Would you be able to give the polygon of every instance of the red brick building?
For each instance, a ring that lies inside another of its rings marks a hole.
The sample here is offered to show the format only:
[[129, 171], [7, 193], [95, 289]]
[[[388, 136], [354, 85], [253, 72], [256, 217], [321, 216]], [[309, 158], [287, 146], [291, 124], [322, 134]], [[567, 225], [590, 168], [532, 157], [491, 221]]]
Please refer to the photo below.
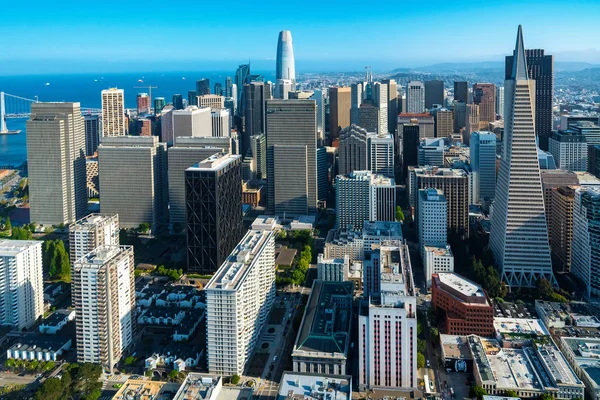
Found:
[[441, 333], [456, 335], [467, 335], [494, 336], [494, 311], [493, 306], [487, 294], [480, 286], [455, 273], [440, 273], [432, 275], [432, 301], [433, 307], [444, 312], [444, 320], [440, 328]]

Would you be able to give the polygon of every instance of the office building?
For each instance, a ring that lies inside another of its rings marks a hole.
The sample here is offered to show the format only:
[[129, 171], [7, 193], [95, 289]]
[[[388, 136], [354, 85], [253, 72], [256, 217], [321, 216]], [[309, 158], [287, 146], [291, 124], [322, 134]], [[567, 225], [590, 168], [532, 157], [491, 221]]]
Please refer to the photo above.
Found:
[[583, 136], [588, 146], [588, 162], [590, 159], [593, 152], [593, 146], [600, 145], [600, 126], [594, 123], [587, 121], [577, 121], [575, 122], [569, 123], [569, 130], [573, 132], [577, 135]]
[[559, 130], [569, 130], [572, 125], [578, 125], [579, 122], [584, 122], [583, 126], [596, 125], [600, 125], [600, 117], [597, 115], [590, 115], [570, 114], [565, 115], [560, 115], [560, 121]]
[[453, 108], [454, 130], [455, 132], [459, 132], [462, 128], [466, 127], [466, 123], [467, 119], [466, 117], [467, 109], [467, 103], [461, 102], [455, 100], [453, 104]]
[[256, 135], [250, 137], [250, 150], [252, 159], [251, 168], [252, 173], [255, 178], [261, 180], [267, 178], [267, 141], [265, 133]]
[[424, 259], [424, 246], [434, 246], [438, 247], [445, 246], [447, 242], [447, 231], [448, 207], [446, 198], [442, 191], [432, 188], [418, 190], [418, 204], [417, 231], [419, 246]]
[[217, 153], [231, 153], [231, 139], [227, 138], [195, 137], [178, 137], [175, 141], [174, 145], [168, 149], [168, 184], [169, 202], [170, 224], [179, 224], [182, 230], [186, 222], [185, 176], [185, 170], [196, 164], [199, 160], [203, 160]]
[[305, 312], [302, 319], [298, 333], [292, 352], [293, 372], [317, 374], [322, 373], [336, 375], [345, 375], [351, 372], [347, 368], [351, 339], [353, 312], [353, 300], [354, 284], [350, 282], [340, 282], [315, 280], [312, 287]]
[[418, 194], [419, 189], [435, 188], [442, 191], [446, 198], [448, 211], [447, 216], [448, 216], [447, 225], [449, 230], [457, 232], [464, 236], [468, 235], [469, 229], [469, 225], [468, 216], [469, 212], [470, 182], [469, 174], [463, 169], [440, 168], [434, 167], [409, 167], [409, 202], [411, 207], [417, 207], [414, 214], [418, 215]]
[[0, 240], [0, 295], [3, 300], [0, 304], [0, 325], [9, 326], [19, 331], [32, 326], [44, 315], [44, 297], [42, 255], [42, 241]]
[[296, 80], [295, 67], [295, 63], [292, 40], [292, 36], [290, 31], [285, 30], [279, 32], [279, 35], [277, 47], [276, 70], [276, 80], [283, 79], [292, 81], [294, 85]]
[[329, 89], [329, 125], [330, 137], [333, 139], [338, 138], [340, 130], [350, 125], [351, 94], [351, 87], [333, 87]]
[[137, 122], [138, 128], [139, 136], [152, 136], [152, 121], [146, 118], [138, 118]]
[[380, 115], [378, 107], [372, 99], [365, 99], [361, 104], [359, 110], [359, 125], [365, 129], [369, 132], [378, 132], [379, 128], [379, 117]]
[[557, 169], [555, 161], [553, 155], [549, 152], [544, 151], [538, 148], [537, 150], [539, 166], [541, 170], [556, 169]]
[[452, 111], [443, 108], [441, 109], [436, 109], [434, 113], [435, 133], [435, 138], [446, 138], [454, 132], [454, 116]]
[[102, 122], [102, 136], [124, 136], [127, 129], [126, 124], [124, 104], [124, 89], [111, 88], [110, 89], [102, 90], [101, 94]]
[[433, 80], [429, 81], [425, 81], [424, 83], [425, 109], [432, 109], [435, 105], [444, 106], [444, 82], [440, 80]]
[[190, 137], [205, 136], [212, 136], [212, 126], [211, 109], [208, 107], [199, 108], [196, 106], [189, 106], [182, 110], [172, 110], [173, 132], [174, 137], [179, 137], [186, 136]]
[[203, 160], [185, 170], [187, 234], [187, 256], [188, 272], [207, 274], [217, 271], [228, 255], [234, 248], [242, 236], [242, 193], [241, 156], [220, 153]]
[[375, 132], [379, 134], [385, 134], [389, 132], [388, 125], [388, 105], [389, 101], [388, 90], [388, 85], [377, 82], [372, 84], [372, 97], [375, 104], [377, 108], [377, 128]]
[[372, 173], [382, 175], [390, 178], [394, 178], [394, 140], [392, 134], [369, 134], [367, 137], [367, 169], [371, 171]]
[[279, 99], [290, 99], [289, 94], [295, 90], [295, 84], [291, 80], [285, 79], [278, 79], [275, 84], [274, 93], [274, 98]]
[[216, 95], [223, 96], [223, 88], [221, 83], [218, 82], [214, 84], [214, 94]]
[[101, 117], [98, 115], [84, 114], [85, 136], [85, 156], [90, 157], [96, 153], [98, 145], [100, 141], [100, 134], [102, 127]]
[[425, 110], [425, 88], [423, 82], [419, 81], [409, 81], [406, 87], [406, 101], [407, 105], [405, 113], [423, 113]]
[[69, 225], [69, 252], [71, 265], [74, 265], [76, 261], [97, 248], [104, 245], [111, 245], [109, 246], [119, 245], [119, 217], [115, 214], [91, 214]]
[[165, 143], [159, 143], [158, 137], [125, 136], [127, 137], [112, 137], [104, 138], [98, 149], [99, 174], [101, 191], [101, 212], [105, 214], [118, 214], [120, 226], [124, 228], [136, 228], [143, 223], [149, 223], [154, 231], [161, 224], [167, 223], [168, 217], [167, 151]]
[[212, 135], [214, 137], [224, 137], [229, 138], [231, 135], [231, 118], [230, 111], [224, 107], [219, 109], [211, 109]]
[[434, 274], [454, 272], [454, 258], [449, 244], [444, 246], [424, 246], [422, 251], [423, 257], [423, 262], [426, 280], [426, 287], [431, 289], [432, 283], [432, 277]]
[[196, 95], [199, 96], [205, 95], [209, 95], [211, 94], [210, 89], [210, 83], [209, 79], [205, 78], [202, 79], [196, 82]]
[[301, 373], [284, 371], [281, 380], [277, 397], [278, 399], [289, 398], [306, 398], [314, 399], [331, 397], [331, 400], [352, 400], [352, 375], [341, 375], [306, 373]]
[[488, 295], [480, 286], [458, 274], [450, 272], [434, 274], [432, 280], [432, 306], [443, 313], [443, 321], [440, 332], [452, 335], [469, 335], [494, 336], [495, 332], [494, 325], [494, 308]]
[[339, 174], [336, 178], [336, 228], [341, 229], [362, 229], [364, 221], [395, 221], [395, 183], [393, 178], [373, 174], [369, 171], [355, 171], [346, 176]]
[[417, 124], [419, 127], [419, 139], [428, 138], [435, 138], [435, 123], [434, 118], [431, 114], [427, 113], [401, 113], [397, 119], [398, 129], [398, 133], [403, 132], [404, 125], [412, 125]]
[[473, 102], [479, 106], [480, 121], [491, 122], [496, 121], [496, 85], [489, 83], [475, 83], [473, 86]]
[[174, 94], [172, 97], [172, 102], [174, 109], [178, 110], [182, 110], [184, 108], [183, 103], [183, 99], [181, 94]]
[[26, 123], [27, 135], [27, 150], [30, 220], [38, 224], [50, 226], [70, 223], [87, 214], [86, 167], [85, 154], [86, 149], [84, 119], [81, 115], [79, 103], [32, 103], [30, 117]]
[[175, 108], [171, 105], [167, 105], [160, 111], [161, 132], [160, 141], [166, 143], [172, 144], [174, 139], [173, 120], [173, 111]]
[[589, 169], [588, 167], [589, 172], [597, 178], [600, 178], [600, 145], [588, 146], [588, 159]]
[[573, 220], [573, 238], [571, 252], [571, 272], [583, 282], [586, 288], [584, 294], [587, 299], [600, 299], [600, 246], [597, 244], [600, 243], [600, 188], [596, 187], [586, 187], [575, 190]]
[[232, 87], [233, 83], [231, 77], [227, 76], [227, 77], [225, 81], [225, 97], [233, 97], [232, 94]]
[[514, 57], [513, 75], [505, 82], [506, 120], [503, 142], [503, 156], [500, 162], [495, 198], [491, 221], [490, 246], [494, 254], [497, 265], [501, 268], [503, 281], [510, 287], [534, 287], [540, 278], [545, 278], [555, 283], [552, 268], [544, 203], [539, 164], [536, 160], [536, 144], [533, 95], [534, 83], [528, 78], [521, 26], [519, 26]]
[[579, 172], [586, 172], [588, 169], [588, 146], [585, 136], [575, 131], [557, 131], [552, 133], [548, 140], [548, 148], [553, 157], [558, 169]]
[[358, 368], [359, 386], [361, 390], [378, 388], [408, 389], [417, 387], [417, 335], [416, 298], [408, 247], [398, 242], [386, 242], [378, 249], [374, 250], [372, 256], [379, 260], [375, 263], [380, 273], [375, 274], [380, 281], [379, 291], [366, 298], [359, 308], [358, 329]]
[[[324, 135], [325, 129], [325, 101], [326, 90], [322, 89], [317, 89], [319, 90], [314, 90], [313, 95], [311, 99], [315, 100], [317, 108], [317, 130]], [[270, 100], [273, 97], [269, 97]]]
[[496, 135], [490, 132], [474, 132], [471, 137], [470, 156], [470, 163], [472, 168], [473, 188], [473, 196], [474, 200], [487, 206], [491, 203], [495, 196], [496, 180]]
[[468, 103], [468, 82], [462, 81], [455, 81], [454, 84], [454, 101], [456, 101], [464, 103]]
[[[402, 152], [401, 157], [403, 176], [404, 180], [407, 180], [409, 167], [418, 165], [418, 148], [420, 141], [420, 131], [421, 127], [416, 123], [412, 124], [402, 124]], [[400, 133], [400, 126], [399, 131]]]
[[428, 166], [434, 166], [443, 167], [447, 147], [444, 138], [437, 138], [435, 139], [424, 139], [419, 142], [418, 153], [418, 163], [413, 165]]
[[[481, 122], [482, 122], [481, 118], [479, 105], [475, 104], [466, 104], [465, 124], [465, 128], [462, 140], [465, 145], [470, 146], [470, 138], [473, 132], [480, 130]], [[485, 121], [483, 124], [485, 125]]]
[[342, 258], [325, 258], [321, 252], [318, 256], [317, 263], [318, 272], [317, 279], [324, 281], [332, 281], [341, 282], [349, 280], [349, 256], [347, 255]]
[[398, 103], [398, 89], [396, 81], [392, 79], [383, 79], [380, 83], [387, 85], [388, 101], [388, 119], [387, 117], [388, 125], [388, 132], [392, 134], [396, 133], [397, 125], [397, 117], [399, 112]]
[[542, 188], [544, 195], [545, 214], [549, 216], [553, 215], [552, 206], [552, 190], [564, 186], [575, 186], [579, 185], [579, 175], [571, 171], [557, 170], [541, 170], [541, 176]]
[[[245, 105], [243, 87], [244, 84], [248, 83], [248, 79], [250, 74], [250, 64], [242, 64], [238, 66], [236, 72], [235, 81], [232, 87], [232, 97], [236, 98], [236, 116], [243, 117], [244, 115]], [[233, 95], [234, 90], [236, 92], [236, 96]]]
[[367, 170], [367, 130], [357, 125], [351, 125], [341, 130], [339, 138], [338, 157], [338, 173], [342, 175], [346, 175], [354, 171], [362, 171]]
[[245, 127], [244, 136], [246, 139], [244, 145], [244, 139], [242, 139], [243, 146], [242, 153], [244, 156], [249, 146], [249, 138], [252, 136], [259, 135], [265, 132], [265, 103], [264, 84], [261, 82], [253, 82], [249, 84], [245, 84], [243, 88], [246, 105], [245, 112]]
[[99, 198], [99, 186], [98, 165], [98, 161], [97, 157], [86, 157], [86, 186], [88, 198]]
[[[544, 49], [530, 49], [525, 51], [525, 57], [528, 68], [528, 75], [529, 79], [535, 81], [535, 103], [534, 107], [535, 113], [535, 123], [536, 133], [539, 138], [539, 145], [542, 150], [548, 150], [548, 139], [552, 133], [553, 113], [554, 79], [554, 59], [552, 55], [546, 55]], [[514, 56], [506, 56], [505, 73], [505, 78], [510, 79], [513, 75], [515, 63], [514, 62]], [[569, 128], [560, 127], [564, 130]]]
[[166, 105], [166, 102], [164, 97], [158, 97], [154, 98], [154, 114], [160, 114], [162, 110]]
[[329, 163], [327, 151], [326, 147], [320, 147], [316, 149], [317, 153], [317, 199], [321, 202], [326, 201], [329, 194], [330, 181], [329, 180]]
[[317, 173], [316, 150], [317, 139], [316, 118], [316, 103], [312, 100], [267, 100], [266, 105], [267, 163], [268, 189], [268, 207], [271, 212], [279, 215], [288, 214], [311, 214], [316, 212], [317, 202]]
[[589, 396], [592, 400], [596, 400], [600, 399], [600, 377], [598, 374], [598, 360], [600, 357], [600, 338], [594, 338], [588, 337], [584, 338], [578, 337], [560, 337], [560, 344], [564, 355], [574, 370], [577, 375], [584, 383]]
[[235, 374], [242, 375], [245, 367], [258, 341], [262, 327], [267, 323], [276, 292], [275, 285], [275, 236], [273, 232], [264, 230], [249, 230], [234, 247], [204, 289], [206, 294], [206, 342], [208, 355], [207, 360], [209, 372], [228, 376]]
[[351, 101], [350, 120], [350, 124], [355, 125], [360, 125], [360, 109], [363, 99], [363, 83], [361, 82], [351, 84]]
[[571, 269], [571, 250], [573, 238], [573, 217], [574, 211], [575, 189], [567, 186], [552, 189], [551, 199], [553, 212], [548, 215], [549, 239], [554, 270], [559, 273], [568, 273]]
[[188, 90], [187, 99], [187, 106], [198, 106], [198, 95], [196, 90]]
[[198, 95], [197, 98], [196, 104], [199, 108], [208, 107], [215, 109], [219, 109], [224, 108], [224, 103], [225, 97], [219, 95], [211, 94], [206, 94], [204, 95]]
[[137, 98], [137, 111], [138, 115], [146, 114], [150, 113], [151, 109], [151, 100], [148, 95], [147, 93], [138, 93]]
[[72, 268], [72, 300], [76, 315], [77, 361], [81, 363], [90, 363], [99, 364], [112, 374], [113, 368], [118, 362], [124, 352], [133, 342], [136, 329], [136, 305], [134, 275], [134, 261], [133, 246], [102, 245], [76, 261]]
[[504, 115], [504, 87], [502, 86], [497, 86], [496, 89], [496, 114], [502, 116]]

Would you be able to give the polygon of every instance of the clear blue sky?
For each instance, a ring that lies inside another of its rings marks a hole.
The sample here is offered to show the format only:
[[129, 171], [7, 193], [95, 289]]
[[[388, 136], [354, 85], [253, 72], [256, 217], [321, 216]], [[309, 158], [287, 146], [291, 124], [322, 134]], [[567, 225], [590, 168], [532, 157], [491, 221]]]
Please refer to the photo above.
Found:
[[597, 0], [496, 1], [484, 0], [410, 2], [404, 1], [353, 2], [345, 0], [263, 1], [176, 1], [128, 1], [19, 0], [3, 2], [0, 20], [0, 75], [28, 71], [44, 73], [61, 66], [66, 71], [101, 71], [133, 65], [147, 71], [167, 66], [171, 69], [195, 67], [229, 67], [247, 59], [268, 64], [275, 56], [278, 30], [292, 30], [298, 70], [348, 70], [362, 66], [367, 62], [379, 69], [430, 64], [440, 62], [501, 60], [501, 56], [512, 51], [518, 23], [523, 24], [526, 48], [544, 48], [562, 61], [584, 61], [600, 63], [600, 6]]

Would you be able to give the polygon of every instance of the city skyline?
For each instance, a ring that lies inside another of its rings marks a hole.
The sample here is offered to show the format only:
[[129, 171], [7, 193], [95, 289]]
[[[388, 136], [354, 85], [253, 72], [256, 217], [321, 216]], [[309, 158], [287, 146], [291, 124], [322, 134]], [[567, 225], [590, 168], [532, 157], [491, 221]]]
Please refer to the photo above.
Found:
[[[267, 20], [263, 16], [270, 3], [245, 11], [245, 18], [232, 27], [214, 18], [201, 27], [186, 23], [194, 14], [185, 15], [176, 8], [162, 8], [157, 14], [139, 13], [136, 5], [118, 4], [112, 0], [90, 7], [75, 7], [68, 14], [34, 1], [30, 6], [12, 4], [7, 7], [0, 31], [1, 36], [10, 37], [0, 58], [5, 64], [0, 74], [23, 73], [23, 67], [46, 74], [60, 65], [65, 72], [108, 70], [146, 61], [153, 61], [153, 68], [164, 68], [169, 65], [199, 66], [203, 68], [224, 68], [224, 61], [228, 65], [249, 59], [274, 65], [276, 56], [275, 36], [281, 29], [290, 30], [295, 38], [294, 49], [299, 71], [364, 66], [366, 61], [377, 68], [413, 67], [441, 62], [501, 60], [507, 53], [507, 38], [520, 22], [535, 27], [527, 37], [532, 48], [543, 48], [560, 61], [576, 61], [600, 63], [600, 50], [593, 39], [599, 36], [600, 31], [594, 22], [600, 13], [591, 1], [581, 1], [567, 9], [558, 1], [545, 2], [542, 7], [535, 2], [524, 5], [511, 1], [496, 5], [467, 2], [458, 8], [444, 2], [434, 2], [428, 10], [415, 6], [405, 5], [401, 13], [381, 13], [385, 6], [355, 14], [345, 7], [337, 7], [335, 2], [319, 6], [322, 18], [314, 13], [315, 7], [308, 6], [295, 12], [294, 22], [277, 15]], [[144, 28], [168, 39], [170, 32], [176, 32], [179, 40], [168, 41], [168, 46], [132, 46], [131, 38], [140, 34]], [[492, 30], [479, 30], [475, 36], [472, 31], [455, 29], [458, 18], [467, 21], [486, 14], [501, 22]], [[578, 34], [566, 34], [547, 22], [556, 15], [560, 15], [561, 20], [578, 19]], [[411, 33], [403, 39], [388, 32], [389, 26], [402, 26], [402, 31]], [[208, 28], [219, 33], [219, 42], [199, 33]], [[214, 5], [207, 4], [203, 10], [208, 16], [222, 11]], [[44, 65], [29, 65], [36, 60], [45, 60]], [[313, 19], [309, 26], [301, 21]], [[249, 23], [258, 19], [261, 25]]]

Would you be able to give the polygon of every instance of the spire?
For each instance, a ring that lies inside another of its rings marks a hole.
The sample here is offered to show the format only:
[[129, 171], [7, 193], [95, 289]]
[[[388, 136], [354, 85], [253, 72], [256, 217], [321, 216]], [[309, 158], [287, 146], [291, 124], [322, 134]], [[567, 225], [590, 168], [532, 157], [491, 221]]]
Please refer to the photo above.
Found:
[[529, 80], [523, 40], [522, 27], [523, 26], [519, 25], [518, 30], [517, 38], [514, 52], [513, 57], [513, 61], [512, 78], [515, 80]]

